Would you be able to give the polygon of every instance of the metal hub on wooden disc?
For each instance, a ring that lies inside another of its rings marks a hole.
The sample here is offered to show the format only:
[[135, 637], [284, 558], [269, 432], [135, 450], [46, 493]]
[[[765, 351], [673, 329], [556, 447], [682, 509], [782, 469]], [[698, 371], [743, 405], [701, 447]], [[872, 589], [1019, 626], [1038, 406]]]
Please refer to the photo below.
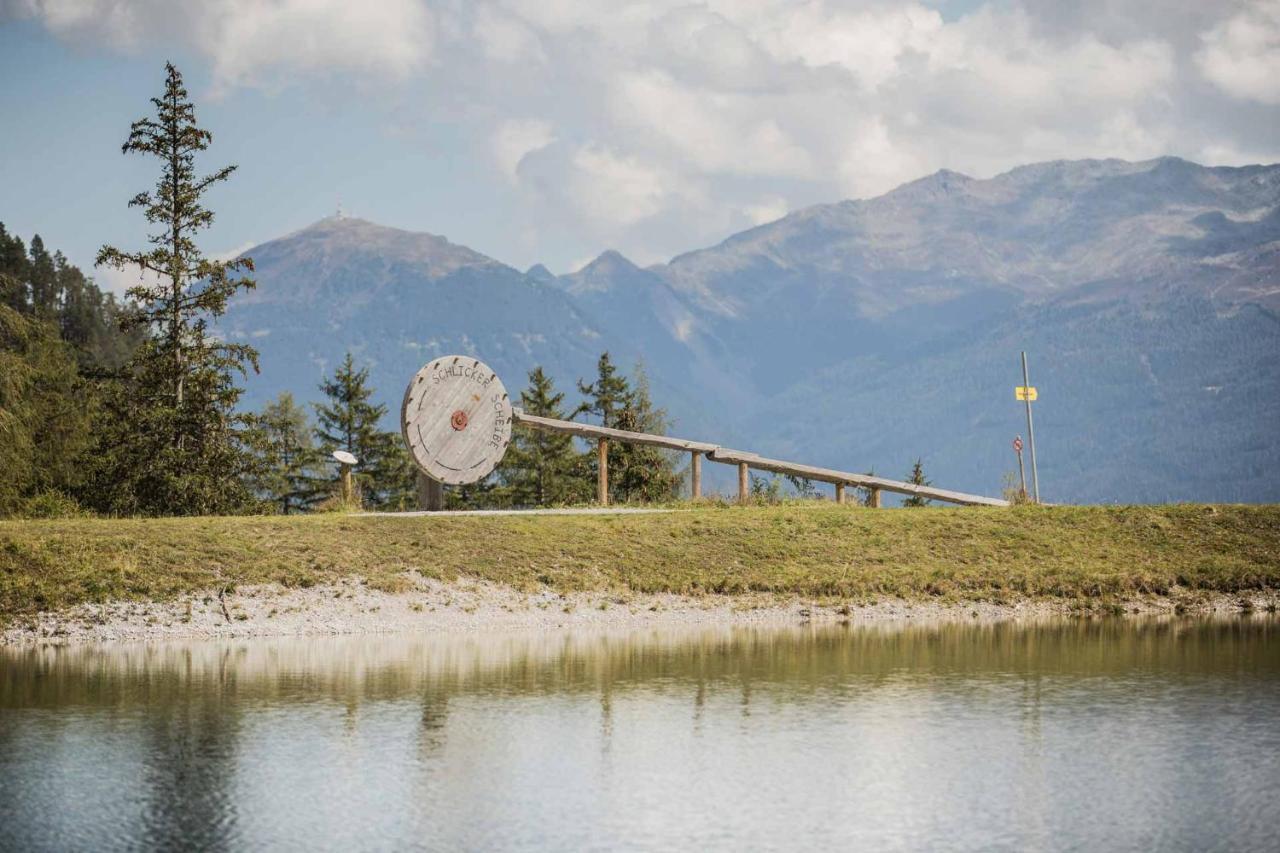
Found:
[[488, 475], [503, 457], [511, 436], [512, 408], [504, 384], [487, 365], [473, 358], [461, 356], [446, 356], [432, 361], [416, 373], [405, 392], [401, 416], [402, 434], [414, 462], [431, 477], [443, 483], [459, 485], [476, 482]]

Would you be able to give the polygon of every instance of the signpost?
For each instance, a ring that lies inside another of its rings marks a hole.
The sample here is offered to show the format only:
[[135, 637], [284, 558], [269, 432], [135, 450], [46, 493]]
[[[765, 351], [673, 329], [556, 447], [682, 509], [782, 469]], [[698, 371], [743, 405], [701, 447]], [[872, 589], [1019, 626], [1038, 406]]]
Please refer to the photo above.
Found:
[[344, 508], [350, 507], [353, 499], [353, 491], [351, 471], [353, 466], [358, 464], [358, 459], [348, 451], [342, 450], [337, 450], [332, 453], [333, 458], [340, 463], [341, 496]]
[[1031, 464], [1034, 501], [1039, 504], [1040, 499], [1031, 402], [1037, 399], [1036, 387], [1030, 385], [1027, 356], [1024, 350], [1021, 354], [1023, 376], [1023, 385], [1017, 388], [1015, 392], [1016, 399], [1021, 400], [1025, 402], [1028, 436]]
[[1018, 460], [1020, 484], [1020, 492], [1023, 499], [1027, 497], [1026, 479], [1023, 458], [1023, 442], [1020, 435], [1015, 437], [1013, 444]]

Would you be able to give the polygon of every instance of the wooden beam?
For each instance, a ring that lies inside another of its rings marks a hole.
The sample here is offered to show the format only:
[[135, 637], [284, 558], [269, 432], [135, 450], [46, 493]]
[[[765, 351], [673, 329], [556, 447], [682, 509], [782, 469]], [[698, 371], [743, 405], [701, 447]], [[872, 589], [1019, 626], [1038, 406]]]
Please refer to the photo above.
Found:
[[748, 464], [745, 462], [740, 462], [738, 466], [739, 496], [739, 503], [746, 504], [749, 498], [749, 481]]
[[701, 471], [701, 462], [702, 456], [700, 452], [696, 451], [691, 451], [691, 499], [697, 499], [701, 497], [702, 480]]
[[598, 441], [598, 505], [607, 506], [609, 502], [608, 483], [608, 440], [602, 437]]
[[[645, 433], [627, 431], [527, 414], [518, 408], [513, 408], [513, 422], [528, 428], [561, 433], [600, 441], [603, 445], [609, 440], [702, 454], [714, 462], [740, 465], [740, 497], [748, 492], [745, 476], [747, 467], [781, 473], [819, 481], [872, 489], [872, 503], [878, 499], [877, 490], [920, 496], [929, 499], [964, 505], [1008, 506], [1008, 502], [1003, 500], [854, 473], [765, 458], [751, 453], [724, 448], [714, 444]], [[605, 489], [603, 503], [607, 502], [607, 478], [601, 487]], [[601, 466], [602, 477], [607, 477], [607, 462]]]
[[568, 434], [587, 439], [613, 439], [626, 443], [659, 447], [667, 449], [693, 452], [706, 453], [716, 449], [718, 445], [665, 436], [620, 430], [593, 425], [526, 414], [523, 410], [516, 407], [513, 411], [513, 419], [515, 423], [539, 430]]
[[925, 498], [964, 505], [1007, 506], [1009, 502], [999, 499], [941, 489], [930, 486], [919, 486], [905, 482], [771, 459], [745, 452], [722, 448], [718, 448], [706, 455], [713, 461], [726, 464], [748, 465], [753, 468], [825, 482], [840, 483], [910, 495], [917, 495]]

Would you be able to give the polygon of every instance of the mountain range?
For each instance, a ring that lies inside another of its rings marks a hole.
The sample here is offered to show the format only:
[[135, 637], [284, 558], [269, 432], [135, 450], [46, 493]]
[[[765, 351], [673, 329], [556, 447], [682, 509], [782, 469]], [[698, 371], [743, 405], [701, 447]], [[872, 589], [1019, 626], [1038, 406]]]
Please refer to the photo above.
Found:
[[405, 382], [428, 359], [447, 352], [475, 355], [495, 368], [516, 397], [529, 369], [541, 364], [574, 399], [573, 381], [590, 376], [603, 349], [625, 366], [642, 359], [656, 398], [675, 420], [673, 433], [818, 465], [902, 477], [918, 456], [939, 486], [996, 494], [1017, 463], [1009, 442], [1026, 427], [1013, 387], [1022, 383], [1019, 353], [1027, 350], [1039, 398], [1034, 407], [1043, 498], [1059, 502], [1280, 501], [1280, 166], [1206, 167], [1172, 157], [1135, 163], [1112, 159], [1031, 164], [983, 181], [944, 170], [875, 198], [812, 206], [655, 266], [640, 267], [611, 250], [577, 271], [556, 277], [540, 264], [523, 272], [435, 235], [407, 232], [357, 219], [332, 217], [252, 249], [259, 288], [234, 302], [220, 326], [224, 335], [258, 346], [264, 369], [250, 382], [245, 404], [256, 406], [285, 389], [316, 400], [318, 381], [351, 349], [368, 366], [379, 397], [395, 413]]

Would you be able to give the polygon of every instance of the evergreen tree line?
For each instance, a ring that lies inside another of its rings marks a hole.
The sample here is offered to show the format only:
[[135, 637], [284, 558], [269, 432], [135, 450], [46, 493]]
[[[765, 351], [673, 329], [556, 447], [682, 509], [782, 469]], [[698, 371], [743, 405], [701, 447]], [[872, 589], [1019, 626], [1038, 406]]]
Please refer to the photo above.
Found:
[[[358, 369], [351, 355], [320, 385], [327, 401], [315, 407], [316, 424], [288, 393], [257, 413], [241, 411], [242, 380], [259, 367], [253, 347], [218, 339], [209, 324], [225, 312], [229, 299], [254, 287], [252, 259], [213, 260], [203, 253], [196, 238], [215, 222], [205, 196], [234, 173], [235, 165], [201, 175], [195, 160], [213, 141], [200, 125], [179, 71], [168, 63], [162, 95], [152, 99], [149, 114], [131, 124], [121, 153], [146, 158], [158, 167], [156, 183], [128, 201], [149, 223], [147, 245], [134, 251], [103, 245], [95, 264], [138, 276], [123, 302], [103, 292], [59, 252], [50, 253], [38, 235], [28, 245], [0, 226], [0, 466], [0, 514], [87, 510], [110, 515], [184, 515], [307, 510], [322, 504], [336, 492], [332, 450], [345, 449], [360, 460], [353, 475], [363, 506], [402, 509], [415, 501], [417, 471], [397, 434], [379, 429], [387, 407], [373, 404], [367, 369]], [[502, 468], [488, 482], [451, 494], [453, 505], [544, 505], [588, 500], [593, 493], [595, 458], [561, 437], [519, 434]], [[589, 415], [610, 426], [657, 431], [665, 426], [665, 414], [653, 407], [642, 371], [630, 382], [605, 355], [594, 382], [578, 384], [586, 399], [571, 414], [541, 368], [533, 372], [522, 402], [530, 411], [555, 417]], [[662, 500], [674, 492], [676, 477], [671, 461], [652, 449], [619, 447], [609, 450], [616, 500]]]
[[408, 459], [374, 425], [385, 411], [341, 390], [358, 375], [349, 362], [324, 384], [331, 403], [318, 409], [320, 424], [313, 436], [290, 398], [282, 398], [259, 414], [239, 411], [240, 380], [259, 367], [252, 347], [219, 340], [208, 327], [235, 294], [254, 287], [251, 259], [215, 260], [205, 257], [195, 238], [215, 221], [204, 196], [234, 173], [234, 165], [201, 175], [195, 157], [209, 147], [213, 136], [199, 126], [180, 73], [169, 64], [162, 95], [151, 100], [151, 114], [132, 123], [121, 152], [147, 158], [159, 167], [155, 185], [130, 199], [149, 224], [148, 245], [132, 252], [104, 245], [96, 264], [138, 276], [123, 302], [103, 292], [59, 252], [50, 253], [38, 235], [27, 245], [0, 225], [0, 462], [7, 476], [0, 478], [0, 514], [35, 514], [86, 510], [113, 515], [182, 515], [282, 511], [314, 505], [328, 489], [314, 473], [317, 453], [339, 446], [376, 446], [361, 474], [368, 479], [368, 499], [374, 506], [399, 505], [405, 492], [381, 474], [389, 465], [403, 481]]
[[[315, 406], [315, 419], [286, 392], [258, 413], [241, 411], [242, 380], [259, 367], [253, 347], [219, 339], [209, 328], [234, 296], [255, 287], [252, 259], [213, 260], [204, 255], [195, 238], [215, 221], [204, 197], [236, 171], [232, 165], [201, 175], [195, 157], [209, 148], [213, 135], [199, 127], [180, 73], [169, 63], [162, 95], [151, 100], [152, 113], [132, 123], [121, 152], [147, 158], [159, 167], [156, 183], [128, 201], [149, 223], [148, 245], [132, 252], [104, 245], [95, 263], [138, 276], [123, 302], [102, 291], [59, 252], [50, 253], [38, 235], [27, 245], [0, 226], [0, 467], [0, 514], [61, 514], [83, 510], [110, 515], [186, 515], [308, 511], [336, 501], [335, 449], [357, 457], [353, 480], [363, 507], [401, 510], [415, 505], [418, 473], [398, 433], [380, 430], [387, 406], [373, 404], [367, 368], [358, 368], [351, 353], [319, 386], [326, 401]], [[570, 436], [517, 429], [503, 461], [484, 483], [449, 490], [450, 506], [548, 506], [591, 502], [595, 498], [598, 454]], [[572, 408], [540, 366], [530, 372], [519, 403], [530, 414], [560, 419], [579, 418], [623, 430], [665, 434], [670, 419], [653, 401], [642, 365], [626, 376], [605, 352], [598, 359], [594, 378], [576, 382], [581, 401]], [[681, 482], [678, 453], [611, 441], [608, 450], [610, 502], [664, 502], [677, 496]]]

